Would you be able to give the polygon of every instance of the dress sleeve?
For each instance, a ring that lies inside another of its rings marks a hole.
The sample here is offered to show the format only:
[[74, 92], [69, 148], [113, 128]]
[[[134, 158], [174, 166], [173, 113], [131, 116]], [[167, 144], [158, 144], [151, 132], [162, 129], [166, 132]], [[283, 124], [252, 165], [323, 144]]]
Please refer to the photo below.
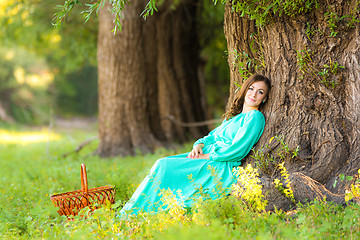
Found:
[[[193, 147], [201, 143], [202, 143], [206, 146], [214, 143], [215, 141], [215, 139], [214, 135], [216, 131], [221, 125], [211, 131], [209, 134], [201, 138], [194, 142]], [[225, 121], [224, 119], [223, 123]]]
[[265, 123], [264, 117], [261, 112], [257, 111], [252, 111], [249, 115], [245, 117], [244, 122], [242, 127], [238, 128], [235, 126], [232, 127], [237, 131], [234, 138], [231, 143], [225, 144], [214, 144], [216, 145], [210, 153], [210, 160], [217, 161], [239, 161], [245, 157], [256, 143], [259, 139], [264, 129]]

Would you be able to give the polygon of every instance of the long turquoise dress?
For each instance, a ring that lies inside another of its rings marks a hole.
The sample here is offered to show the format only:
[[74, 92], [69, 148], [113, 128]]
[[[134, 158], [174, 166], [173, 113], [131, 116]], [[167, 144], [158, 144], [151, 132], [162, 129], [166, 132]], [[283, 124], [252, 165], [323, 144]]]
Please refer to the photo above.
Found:
[[136, 214], [140, 211], [149, 212], [156, 212], [167, 208], [162, 204], [161, 195], [161, 189], [171, 190], [174, 194], [181, 191], [181, 195], [177, 195], [177, 200], [182, 202], [185, 207], [190, 208], [199, 191], [199, 187], [208, 193], [212, 199], [217, 198], [217, 194], [214, 191], [216, 183], [214, 175], [210, 173], [209, 166], [216, 170], [216, 178], [221, 180], [222, 188], [230, 192], [230, 187], [236, 180], [233, 175], [232, 169], [240, 165], [243, 158], [248, 154], [263, 132], [265, 121], [264, 117], [261, 112], [255, 110], [245, 113], [241, 113], [228, 120], [224, 120], [221, 125], [216, 128], [206, 136], [197, 140], [194, 145], [204, 143], [203, 154], [209, 153], [209, 160], [205, 159], [187, 158], [188, 153], [162, 158], [156, 161], [149, 173], [120, 212], [121, 215], [125, 213]]

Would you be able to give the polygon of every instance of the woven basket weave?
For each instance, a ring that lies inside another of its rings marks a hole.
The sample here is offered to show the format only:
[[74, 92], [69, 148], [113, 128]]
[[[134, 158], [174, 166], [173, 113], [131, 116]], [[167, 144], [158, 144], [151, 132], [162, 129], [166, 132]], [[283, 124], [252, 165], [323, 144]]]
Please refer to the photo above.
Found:
[[111, 186], [106, 186], [89, 189], [88, 190], [88, 186], [86, 168], [85, 164], [81, 164], [81, 190], [79, 190], [53, 195], [50, 198], [56, 207], [59, 207], [59, 210], [57, 211], [60, 215], [73, 216], [77, 215], [79, 211], [83, 208], [88, 207], [93, 211], [95, 209], [100, 207], [100, 205], [110, 202], [111, 204], [115, 203], [115, 188]]

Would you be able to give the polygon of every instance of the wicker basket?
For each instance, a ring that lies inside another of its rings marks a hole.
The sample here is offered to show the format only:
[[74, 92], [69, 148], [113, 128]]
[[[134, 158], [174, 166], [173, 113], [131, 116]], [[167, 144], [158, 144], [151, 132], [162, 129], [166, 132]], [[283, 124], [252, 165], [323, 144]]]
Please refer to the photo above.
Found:
[[77, 215], [79, 211], [83, 208], [88, 207], [92, 210], [99, 208], [101, 204], [105, 204], [106, 202], [115, 203], [115, 188], [110, 186], [106, 186], [89, 189], [88, 190], [88, 186], [86, 168], [85, 164], [81, 164], [81, 190], [79, 190], [53, 195], [50, 198], [54, 205], [59, 208], [58, 212], [60, 215], [73, 216]]

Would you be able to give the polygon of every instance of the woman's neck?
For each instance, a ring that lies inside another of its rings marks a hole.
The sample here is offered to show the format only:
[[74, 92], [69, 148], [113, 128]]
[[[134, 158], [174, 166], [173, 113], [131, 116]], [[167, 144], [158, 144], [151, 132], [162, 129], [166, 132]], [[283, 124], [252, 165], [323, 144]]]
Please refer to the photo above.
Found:
[[253, 107], [245, 106], [244, 104], [242, 111], [242, 113], [246, 113], [251, 111], [254, 110], [258, 110], [258, 107]]

